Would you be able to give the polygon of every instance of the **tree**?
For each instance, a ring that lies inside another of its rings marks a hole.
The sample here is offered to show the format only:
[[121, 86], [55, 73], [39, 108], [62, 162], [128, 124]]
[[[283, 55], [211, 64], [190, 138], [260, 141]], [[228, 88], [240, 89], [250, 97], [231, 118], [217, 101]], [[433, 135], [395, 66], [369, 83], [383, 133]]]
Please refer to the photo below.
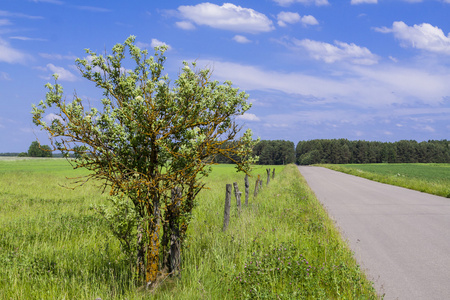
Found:
[[28, 150], [28, 156], [31, 157], [52, 157], [52, 151], [49, 145], [39, 145], [41, 144], [37, 141], [33, 141], [30, 146]]
[[[215, 156], [219, 154], [229, 158], [240, 157], [240, 161], [235, 162], [238, 171], [248, 172], [253, 159], [251, 154], [253, 145], [252, 134], [249, 129], [238, 138], [239, 128], [233, 120], [249, 109], [248, 95], [236, 88], [228, 80], [223, 84], [210, 80], [211, 73], [209, 69], [196, 70], [196, 64], [184, 62], [177, 80], [171, 85], [168, 75], [163, 75], [166, 46], [156, 47], [154, 57], [149, 57], [146, 50], [141, 50], [134, 45], [135, 37], [131, 36], [122, 44], [115, 45], [110, 55], [101, 55], [86, 49], [89, 59], [77, 59], [77, 65], [83, 77], [87, 79], [103, 90], [102, 108], [87, 108], [84, 101], [75, 95], [71, 103], [63, 99], [63, 90], [55, 76], [55, 84], [47, 84], [46, 100], [33, 107], [33, 122], [51, 135], [53, 147], [67, 155], [71, 153], [76, 155], [73, 164], [75, 168], [85, 168], [91, 171], [87, 179], [100, 179], [110, 191], [114, 208], [112, 214], [122, 221], [123, 226], [112, 225], [114, 232], [126, 249], [136, 256], [136, 272], [139, 279], [147, 284], [153, 284], [162, 272], [175, 272], [178, 268], [168, 262], [176, 260], [168, 247], [181, 247], [188, 227], [197, 194], [205, 187], [202, 178], [208, 175]], [[47, 125], [43, 120], [44, 113], [53, 107], [57, 116]], [[138, 240], [137, 247], [133, 248], [133, 238]], [[221, 146], [234, 140], [230, 147]], [[128, 69], [131, 62], [135, 68]], [[127, 51], [130, 59], [126, 61]]]

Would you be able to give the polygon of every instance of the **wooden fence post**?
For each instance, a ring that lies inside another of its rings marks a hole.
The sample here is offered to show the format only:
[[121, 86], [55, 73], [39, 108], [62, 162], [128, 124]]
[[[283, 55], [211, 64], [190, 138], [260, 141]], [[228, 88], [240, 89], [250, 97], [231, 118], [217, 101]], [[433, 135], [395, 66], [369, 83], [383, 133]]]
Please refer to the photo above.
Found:
[[257, 196], [260, 185], [260, 176], [258, 173], [258, 176], [256, 180], [254, 193], [254, 197], [256, 197]]
[[245, 180], [245, 206], [248, 206], [249, 190], [249, 185], [248, 176], [246, 173]]
[[261, 189], [262, 187], [262, 180], [260, 175], [258, 175], [259, 185]]
[[236, 201], [238, 212], [238, 214], [240, 214], [241, 208], [241, 194], [242, 194], [239, 190], [237, 182], [234, 182], [233, 184], [235, 193]]
[[270, 168], [268, 169], [266, 169], [267, 175], [267, 184], [266, 185], [268, 186], [270, 182]]
[[232, 186], [231, 184], [226, 184], [226, 192], [225, 201], [224, 218], [223, 231], [227, 231], [226, 230], [229, 224], [230, 214], [231, 198]]
[[273, 180], [275, 177], [275, 168], [273, 168], [272, 177]]

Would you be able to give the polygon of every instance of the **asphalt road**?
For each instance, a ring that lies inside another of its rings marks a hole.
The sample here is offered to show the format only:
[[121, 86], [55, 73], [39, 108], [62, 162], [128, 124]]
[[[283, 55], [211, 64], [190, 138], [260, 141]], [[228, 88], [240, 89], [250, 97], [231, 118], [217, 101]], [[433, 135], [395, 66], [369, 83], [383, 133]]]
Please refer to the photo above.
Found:
[[445, 198], [380, 183], [319, 167], [300, 166], [299, 170], [319, 200], [327, 210], [331, 218], [335, 220], [345, 239], [347, 239], [356, 259], [375, 286], [380, 295], [385, 294], [384, 299], [419, 299], [423, 300], [434, 299], [450, 299], [450, 199]]

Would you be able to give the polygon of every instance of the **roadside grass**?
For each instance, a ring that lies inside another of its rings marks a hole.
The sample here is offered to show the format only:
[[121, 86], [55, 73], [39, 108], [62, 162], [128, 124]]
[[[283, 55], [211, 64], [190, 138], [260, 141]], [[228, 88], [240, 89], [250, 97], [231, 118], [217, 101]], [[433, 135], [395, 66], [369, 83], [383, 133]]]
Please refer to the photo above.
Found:
[[320, 166], [341, 172], [365, 178], [379, 182], [398, 186], [440, 196], [450, 198], [450, 164], [428, 164], [410, 163], [408, 164], [346, 164], [342, 165], [324, 164]]
[[74, 190], [63, 188], [68, 182], [67, 178], [85, 174], [83, 170], [73, 171], [64, 159], [0, 161], [0, 266], [0, 299], [131, 299], [356, 299], [372, 299], [377, 297], [375, 291], [353, 258], [352, 253], [342, 239], [324, 210], [308, 187], [295, 166], [276, 166], [276, 174], [269, 187], [265, 186], [265, 169], [274, 166], [256, 166], [253, 175], [262, 174], [264, 185], [257, 198], [253, 198], [255, 175], [250, 180], [250, 193], [249, 206], [242, 208], [240, 215], [234, 208], [227, 232], [222, 232], [225, 189], [225, 183], [239, 182], [240, 191], [244, 191], [244, 176], [235, 172], [233, 167], [228, 165], [214, 166], [211, 176], [206, 179], [209, 189], [201, 192], [188, 233], [187, 247], [182, 254], [182, 273], [180, 278], [168, 278], [152, 293], [135, 286], [128, 258], [120, 252], [119, 244], [109, 233], [105, 221], [89, 208], [93, 204], [107, 204], [106, 196], [101, 194], [94, 181]]

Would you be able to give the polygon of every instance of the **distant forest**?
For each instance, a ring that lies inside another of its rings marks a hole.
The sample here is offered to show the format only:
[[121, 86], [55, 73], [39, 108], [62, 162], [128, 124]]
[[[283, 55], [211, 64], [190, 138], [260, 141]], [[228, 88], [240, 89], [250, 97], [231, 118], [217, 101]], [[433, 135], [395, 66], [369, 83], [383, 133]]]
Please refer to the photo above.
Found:
[[[296, 162], [295, 147], [294, 143], [290, 141], [278, 140], [262, 140], [258, 143], [257, 143], [253, 149], [253, 154], [259, 156], [259, 160], [256, 164], [265, 165], [283, 165]], [[233, 163], [232, 160], [221, 155], [217, 155], [215, 158], [215, 163]], [[223, 144], [223, 147], [232, 147], [233, 143]], [[239, 160], [239, 157], [232, 157], [232, 159], [236, 161]]]
[[426, 142], [419, 142], [412, 140], [403, 140], [391, 143], [385, 142], [351, 141], [344, 139], [315, 139], [317, 140], [301, 141], [297, 144], [296, 151], [297, 164], [306, 165], [320, 163], [340, 164], [353, 163], [357, 164], [366, 163], [450, 163], [450, 141], [446, 140], [430, 140]]

